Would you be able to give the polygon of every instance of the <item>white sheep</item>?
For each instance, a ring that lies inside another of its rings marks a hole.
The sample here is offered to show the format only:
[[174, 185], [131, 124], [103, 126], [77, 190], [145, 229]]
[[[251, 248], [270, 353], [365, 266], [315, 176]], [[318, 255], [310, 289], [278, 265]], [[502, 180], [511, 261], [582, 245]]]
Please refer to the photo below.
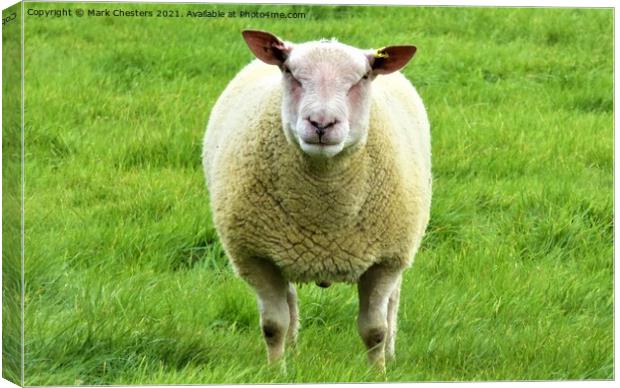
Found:
[[245, 67], [228, 85], [213, 108], [205, 134], [203, 159], [215, 225], [227, 254], [237, 272], [257, 293], [261, 328], [266, 342], [269, 363], [282, 358], [286, 341], [295, 341], [298, 329], [298, 310], [294, 282], [357, 282], [359, 294], [358, 330], [367, 348], [370, 362], [384, 368], [386, 355], [393, 356], [402, 271], [411, 264], [428, 223], [431, 198], [430, 136], [428, 119], [420, 97], [407, 79], [398, 72], [416, 52], [415, 46], [394, 46], [365, 51], [329, 39], [292, 45], [267, 32], [247, 30], [242, 35], [257, 59]]

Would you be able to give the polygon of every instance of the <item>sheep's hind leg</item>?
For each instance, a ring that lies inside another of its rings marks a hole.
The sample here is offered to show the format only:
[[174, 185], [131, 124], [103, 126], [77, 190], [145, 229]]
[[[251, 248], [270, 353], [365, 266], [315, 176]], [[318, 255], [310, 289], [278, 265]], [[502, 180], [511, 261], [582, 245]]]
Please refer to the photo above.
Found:
[[[370, 362], [383, 370], [385, 369], [385, 358], [386, 346], [390, 351], [390, 345], [385, 346], [390, 340], [390, 331], [394, 328], [395, 318], [388, 316], [390, 298], [399, 284], [402, 270], [390, 268], [377, 263], [367, 270], [360, 278], [358, 282], [359, 302], [358, 331], [368, 350], [368, 358]], [[390, 313], [394, 315], [396, 311], [392, 308]]]
[[389, 298], [388, 305], [387, 319], [388, 327], [388, 336], [385, 349], [386, 357], [392, 359], [395, 355], [395, 342], [397, 331], [397, 318], [399, 305], [401, 284], [402, 280], [402, 276], [399, 276], [397, 283]]
[[280, 269], [271, 262], [263, 259], [254, 259], [246, 263], [243, 273], [239, 273], [254, 289], [257, 295], [258, 306], [260, 315], [260, 324], [265, 342], [267, 346], [268, 362], [273, 363], [281, 359], [284, 354], [286, 338], [291, 318], [289, 305], [290, 293], [289, 283], [283, 276]]
[[287, 335], [287, 341], [292, 345], [296, 343], [299, 326], [299, 320], [296, 289], [292, 283], [289, 283], [289, 286], [287, 294], [287, 302], [289, 310], [289, 325]]

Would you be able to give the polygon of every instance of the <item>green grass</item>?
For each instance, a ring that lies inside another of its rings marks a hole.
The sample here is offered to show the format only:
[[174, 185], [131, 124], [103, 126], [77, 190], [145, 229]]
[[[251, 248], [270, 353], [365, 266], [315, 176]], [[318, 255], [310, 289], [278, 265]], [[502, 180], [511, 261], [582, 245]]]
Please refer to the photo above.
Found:
[[[613, 11], [609, 9], [428, 8], [340, 7], [295, 7], [309, 14], [306, 20], [109, 18], [26, 18], [26, 193], [25, 379], [27, 385], [396, 381], [439, 381], [613, 379]], [[346, 43], [368, 48], [409, 42], [419, 46], [415, 59], [405, 70], [426, 103], [432, 127], [434, 190], [431, 223], [419, 254], [404, 279], [396, 361], [389, 364], [385, 377], [368, 368], [356, 327], [357, 296], [355, 286], [340, 284], [323, 291], [311, 285], [300, 287], [301, 321], [300, 343], [287, 354], [287, 373], [267, 367], [253, 292], [230, 269], [212, 224], [200, 158], [203, 132], [213, 103], [233, 75], [252, 58], [238, 31], [249, 27], [270, 30], [293, 42], [334, 36]], [[115, 5], [127, 9], [215, 9], [202, 5]], [[255, 9], [259, 6], [231, 6], [218, 9]], [[36, 4], [37, 9], [59, 7], [53, 4]], [[107, 8], [106, 4], [88, 4], [92, 8]]]
[[[2, 356], [2, 377], [17, 384], [21, 383], [22, 373], [22, 339], [21, 335], [22, 321], [21, 307], [22, 299], [22, 264], [20, 248], [21, 244], [21, 101], [21, 34], [19, 5], [3, 10], [3, 20], [7, 21], [3, 27], [2, 36], [2, 50], [3, 54], [2, 69], [2, 195]], [[13, 12], [16, 17], [11, 21]]]

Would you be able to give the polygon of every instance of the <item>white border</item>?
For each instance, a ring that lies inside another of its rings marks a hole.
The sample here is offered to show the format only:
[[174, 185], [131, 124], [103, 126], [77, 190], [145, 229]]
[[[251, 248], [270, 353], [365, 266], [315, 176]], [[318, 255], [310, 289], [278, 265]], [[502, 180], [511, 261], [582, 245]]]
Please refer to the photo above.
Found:
[[[201, 3], [205, 4], [214, 3], [265, 4], [319, 4], [366, 5], [370, 4], [383, 5], [452, 6], [510, 7], [541, 7], [614, 8], [614, 376], [617, 376], [617, 364], [620, 353], [615, 343], [616, 324], [615, 315], [615, 299], [616, 291], [620, 277], [615, 270], [616, 242], [620, 236], [617, 226], [619, 221], [615, 216], [615, 207], [617, 196], [615, 184], [618, 180], [617, 160], [620, 154], [617, 147], [615, 135], [616, 101], [617, 97], [615, 85], [618, 80], [616, 69], [619, 60], [615, 45], [618, 35], [615, 14], [615, 9], [618, 3], [611, 0], [541, 0], [537, 1], [527, 0], [509, 0], [505, 1], [491, 0], [470, 1], [466, 0], [445, 0], [437, 2], [412, 0], [389, 0], [384, 2], [364, 0], [339, 0], [332, 2], [325, 0], [313, 0], [309, 1], [293, 0], [276, 0], [258, 1], [254, 0], [240, 1], [223, 0], [217, 1], [195, 1], [179, 0], [157, 1], [135, 0], [98, 1], [88, 0], [84, 1], [77, 0], [57, 1], [39, 0], [39, 2], [120, 3]], [[457, 384], [458, 387], [497, 386], [537, 388], [543, 386], [578, 387], [585, 383], [589, 386], [598, 387], [615, 386], [615, 381], [572, 381], [566, 382], [494, 382], [466, 383], [390, 383], [390, 385], [411, 386], [453, 387]], [[350, 386], [361, 387], [366, 384], [298, 384], [304, 386], [321, 388], [325, 387]], [[0, 0], [1, 9], [4, 9], [19, 2], [14, 0]], [[14, 387], [14, 385], [0, 378], [0, 388], [9, 387]], [[23, 49], [22, 51], [22, 105], [23, 101]], [[2, 166], [2, 152], [0, 146], [0, 170]], [[23, 140], [23, 113], [22, 115], [22, 142]], [[264, 387], [269, 385], [251, 385], [255, 387]], [[22, 163], [22, 189], [24, 173]], [[387, 384], [372, 384], [376, 386], [387, 386]], [[22, 315], [23, 311], [23, 293], [22, 295]], [[22, 161], [24, 147], [22, 143]], [[23, 334], [23, 316], [22, 318], [22, 336]], [[25, 3], [35, 1], [24, 0]], [[22, 272], [22, 288], [24, 281]], [[0, 229], [0, 244], [2, 239]], [[22, 28], [24, 19], [22, 14]], [[226, 385], [219, 385], [216, 387], [223, 387]], [[0, 50], [2, 44], [0, 39]], [[22, 337], [22, 348], [24, 343]], [[0, 362], [2, 356], [0, 351]]]
[[[444, 0], [440, 1], [402, 0], [387, 0], [383, 2], [376, 0], [338, 0], [334, 1], [320, 0], [312, 0], [308, 1], [298, 0], [269, 0], [259, 1], [255, 0], [241, 1], [226, 0], [214, 1], [178, 0], [161, 0], [157, 1], [139, 0], [116, 0], [112, 1], [98, 0], [68, 0], [64, 1], [50, 0], [24, 0], [25, 3], [29, 2], [96, 3], [172, 3], [219, 4], [225, 3], [238, 4], [300, 4], [333, 5], [405, 5], [428, 6], [469, 6], [492, 7], [563, 7], [592, 8], [604, 7], [613, 8], [617, 6], [618, 2], [611, 0], [593, 0], [589, 1], [577, 0], [507, 0], [503, 1], [493, 0], [480, 0], [476, 1], [466, 0]], [[18, 2], [14, 0], [0, 0], [3, 9]]]

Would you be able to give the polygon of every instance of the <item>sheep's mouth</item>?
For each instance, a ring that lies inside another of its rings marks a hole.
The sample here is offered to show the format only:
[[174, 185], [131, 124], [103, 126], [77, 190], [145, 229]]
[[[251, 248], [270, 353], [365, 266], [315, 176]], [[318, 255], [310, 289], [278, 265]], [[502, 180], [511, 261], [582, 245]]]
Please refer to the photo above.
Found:
[[311, 135], [303, 135], [299, 136], [299, 141], [308, 145], [312, 145], [321, 147], [338, 146], [343, 142], [341, 140], [336, 138], [324, 136], [317, 136], [313, 134]]
[[303, 140], [306, 144], [320, 146], [331, 146], [338, 145], [341, 143], [338, 141], [333, 141], [335, 140], [329, 141], [324, 140], [326, 139], [320, 139], [316, 140], [307, 140], [309, 141]]
[[336, 143], [330, 142], [318, 141], [314, 142], [306, 141], [300, 138], [300, 147], [302, 151], [308, 155], [315, 157], [325, 157], [330, 158], [336, 155], [341, 152], [345, 145], [341, 142]]

